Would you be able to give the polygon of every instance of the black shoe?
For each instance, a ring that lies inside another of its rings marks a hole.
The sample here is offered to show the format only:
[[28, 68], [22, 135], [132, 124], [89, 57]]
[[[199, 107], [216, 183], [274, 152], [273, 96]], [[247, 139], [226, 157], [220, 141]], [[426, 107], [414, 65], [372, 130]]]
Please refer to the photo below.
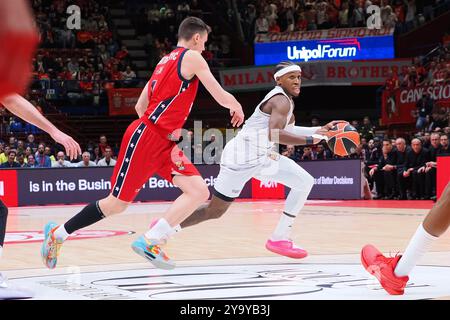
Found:
[[384, 199], [387, 200], [391, 200], [395, 199], [395, 196], [393, 195], [387, 195], [389, 196], [385, 196]]
[[384, 199], [384, 196], [382, 195], [378, 195], [372, 198], [375, 200], [380, 200]]

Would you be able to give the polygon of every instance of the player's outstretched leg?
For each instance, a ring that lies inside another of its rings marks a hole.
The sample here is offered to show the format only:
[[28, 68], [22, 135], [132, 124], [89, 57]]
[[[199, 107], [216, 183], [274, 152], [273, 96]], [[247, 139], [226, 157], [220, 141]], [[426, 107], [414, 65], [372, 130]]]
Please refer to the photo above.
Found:
[[361, 252], [361, 261], [365, 269], [377, 278], [384, 289], [391, 295], [402, 295], [409, 279], [408, 275], [423, 255], [429, 251], [433, 242], [447, 230], [450, 225], [450, 183], [448, 183], [441, 197], [430, 211], [423, 222], [418, 228], [416, 232], [410, 241], [403, 255], [398, 255], [394, 257], [386, 257], [376, 248], [372, 245], [368, 245], [364, 246]]
[[123, 212], [128, 207], [128, 203], [116, 198], [112, 195], [100, 200], [89, 204], [85, 207], [76, 215], [64, 224], [58, 226], [56, 223], [52, 222], [47, 223], [44, 228], [44, 241], [41, 247], [41, 256], [45, 265], [50, 269], [54, 269], [56, 266], [61, 247], [64, 241], [74, 232], [78, 230], [91, 225], [101, 220], [106, 217]]

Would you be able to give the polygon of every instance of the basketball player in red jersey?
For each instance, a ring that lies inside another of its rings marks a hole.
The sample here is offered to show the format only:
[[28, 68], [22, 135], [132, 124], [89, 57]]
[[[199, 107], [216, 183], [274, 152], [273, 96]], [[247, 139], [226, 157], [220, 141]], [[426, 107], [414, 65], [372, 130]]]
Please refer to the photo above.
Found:
[[362, 249], [361, 256], [361, 261], [366, 270], [377, 278], [384, 289], [391, 295], [402, 295], [409, 279], [409, 275], [422, 256], [428, 251], [435, 240], [443, 234], [450, 227], [450, 181], [439, 199], [430, 211], [411, 239], [403, 255], [397, 255], [394, 257], [386, 257], [376, 248], [372, 245], [367, 245]]
[[[64, 146], [68, 155], [72, 158], [76, 157], [81, 151], [79, 145], [70, 137], [59, 130], [52, 124], [29, 102], [19, 94], [25, 91], [31, 75], [31, 60], [38, 42], [38, 35], [34, 26], [34, 22], [29, 8], [25, 0], [16, 0], [12, 1], [0, 1], [0, 42], [2, 45], [0, 52], [0, 103], [12, 113], [30, 123], [49, 133], [54, 140]], [[4, 299], [25, 298], [33, 295], [29, 292], [8, 286], [5, 278], [0, 272], [0, 299]], [[5, 236], [8, 213], [8, 209], [0, 199], [0, 256], [1, 258]]]
[[72, 232], [90, 225], [106, 217], [123, 212], [135, 197], [146, 181], [155, 173], [178, 186], [183, 193], [166, 212], [165, 218], [161, 219], [131, 245], [133, 249], [158, 267], [170, 269], [175, 265], [164, 253], [159, 246], [165, 243], [175, 227], [195, 210], [198, 206], [209, 198], [209, 191], [203, 179], [190, 161], [186, 158], [173, 140], [179, 136], [179, 132], [190, 112], [200, 80], [220, 105], [230, 109], [232, 126], [240, 126], [244, 119], [242, 107], [232, 95], [223, 90], [211, 73], [205, 59], [201, 56], [210, 28], [200, 18], [188, 17], [179, 26], [177, 48], [162, 58], [156, 67], [151, 78], [142, 92], [135, 108], [140, 118], [130, 125], [124, 134], [119, 155], [111, 181], [112, 187], [110, 195], [102, 200], [91, 203], [75, 216], [64, 224], [59, 226], [54, 223], [47, 224], [45, 228], [45, 238], [41, 252], [44, 263], [48, 268], [55, 268], [61, 244]]

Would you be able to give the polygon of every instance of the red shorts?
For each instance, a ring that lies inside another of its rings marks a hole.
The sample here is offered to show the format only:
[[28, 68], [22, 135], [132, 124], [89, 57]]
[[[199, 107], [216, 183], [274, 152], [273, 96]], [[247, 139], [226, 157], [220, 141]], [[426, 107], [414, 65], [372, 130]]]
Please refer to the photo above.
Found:
[[173, 174], [179, 174], [189, 176], [200, 175], [197, 169], [178, 147], [175, 142], [171, 141], [157, 133], [153, 127], [139, 119], [129, 125], [123, 137], [119, 154], [111, 180], [111, 191], [112, 195], [119, 199], [130, 203], [137, 195], [145, 183], [155, 174], [157, 174], [172, 183]]

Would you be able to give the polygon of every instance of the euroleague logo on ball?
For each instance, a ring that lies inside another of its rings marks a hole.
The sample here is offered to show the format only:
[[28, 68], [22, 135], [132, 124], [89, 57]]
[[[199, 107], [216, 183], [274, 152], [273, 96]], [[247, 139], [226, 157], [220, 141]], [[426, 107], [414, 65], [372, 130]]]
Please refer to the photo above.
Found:
[[360, 143], [360, 136], [357, 130], [347, 122], [340, 122], [330, 129], [327, 135], [329, 137], [328, 144], [329, 147], [333, 153], [339, 156], [347, 156], [355, 152], [357, 147]]

